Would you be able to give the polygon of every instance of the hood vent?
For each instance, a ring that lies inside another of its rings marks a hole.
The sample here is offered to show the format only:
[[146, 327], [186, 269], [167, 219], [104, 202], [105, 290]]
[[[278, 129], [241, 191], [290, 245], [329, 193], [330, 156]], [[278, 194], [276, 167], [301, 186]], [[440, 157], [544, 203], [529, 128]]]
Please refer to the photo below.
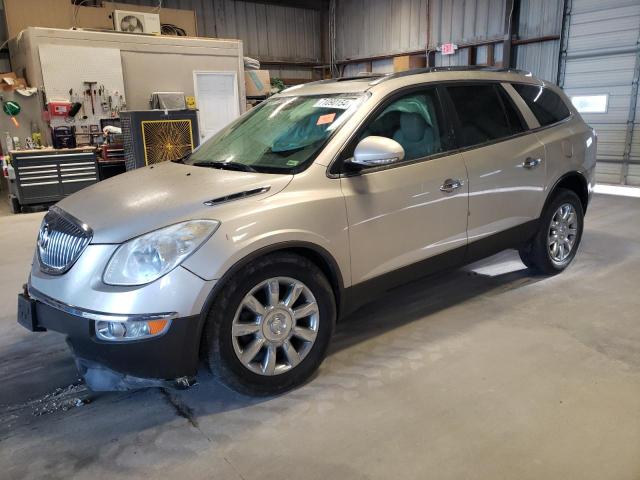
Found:
[[269, 186], [264, 186], [253, 189], [224, 196], [207, 201], [204, 202], [204, 205], [211, 206], [215, 206], [220, 204], [229, 202], [268, 192], [271, 187]]

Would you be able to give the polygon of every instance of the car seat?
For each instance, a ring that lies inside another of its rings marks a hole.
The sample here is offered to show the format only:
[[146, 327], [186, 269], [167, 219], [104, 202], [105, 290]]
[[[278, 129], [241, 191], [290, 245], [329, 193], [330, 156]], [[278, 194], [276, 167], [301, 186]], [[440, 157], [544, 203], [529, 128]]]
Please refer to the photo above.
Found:
[[400, 117], [400, 127], [392, 138], [399, 143], [405, 149], [405, 159], [414, 159], [424, 157], [430, 155], [434, 150], [434, 135], [433, 128], [425, 120], [422, 116], [417, 113], [402, 113]]

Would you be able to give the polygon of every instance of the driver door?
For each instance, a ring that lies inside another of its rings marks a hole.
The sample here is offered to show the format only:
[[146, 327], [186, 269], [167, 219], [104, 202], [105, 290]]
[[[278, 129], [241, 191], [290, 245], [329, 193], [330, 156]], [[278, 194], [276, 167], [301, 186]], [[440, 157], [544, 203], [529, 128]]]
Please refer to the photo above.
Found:
[[405, 149], [405, 157], [402, 161], [382, 167], [369, 168], [354, 174], [345, 173], [341, 177], [341, 186], [345, 199], [349, 226], [352, 278], [353, 285], [375, 279], [397, 283], [425, 275], [433, 268], [439, 268], [462, 262], [467, 241], [468, 191], [467, 173], [462, 155], [450, 152], [451, 127], [443, 114], [439, 95], [436, 86], [412, 91], [391, 99], [371, 117], [360, 134], [347, 151], [351, 152], [357, 142], [370, 135], [382, 136], [396, 140]]

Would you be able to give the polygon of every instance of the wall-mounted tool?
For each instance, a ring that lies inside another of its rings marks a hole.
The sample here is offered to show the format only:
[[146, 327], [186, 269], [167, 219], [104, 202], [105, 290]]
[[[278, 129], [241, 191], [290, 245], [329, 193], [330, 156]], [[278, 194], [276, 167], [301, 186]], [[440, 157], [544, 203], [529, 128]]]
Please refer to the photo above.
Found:
[[21, 111], [21, 107], [17, 102], [13, 101], [5, 101], [3, 97], [0, 97], [0, 101], [2, 104], [2, 108], [5, 114], [11, 117], [10, 118], [15, 127], [17, 128], [19, 127], [19, 123], [16, 117]]
[[78, 102], [74, 102], [71, 106], [70, 111], [69, 109], [68, 117], [72, 118], [75, 117], [82, 107], [82, 103]]
[[85, 94], [89, 96], [91, 101], [92, 114], [95, 116], [96, 113], [95, 108], [95, 97], [97, 93], [96, 89], [93, 87], [98, 84], [96, 83], [98, 82], [90, 81], [86, 81], [82, 83], [86, 87], [85, 92]]
[[99, 98], [101, 106], [103, 112], [108, 112], [109, 110], [109, 105], [107, 99], [107, 93], [105, 88], [104, 85], [101, 85], [98, 91]]

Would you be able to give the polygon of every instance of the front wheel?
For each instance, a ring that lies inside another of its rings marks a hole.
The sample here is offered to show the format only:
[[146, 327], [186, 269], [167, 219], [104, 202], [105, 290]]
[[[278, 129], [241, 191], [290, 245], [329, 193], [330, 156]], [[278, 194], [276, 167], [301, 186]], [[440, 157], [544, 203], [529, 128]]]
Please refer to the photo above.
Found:
[[546, 274], [553, 274], [561, 272], [571, 263], [577, 252], [582, 237], [584, 212], [581, 201], [573, 191], [563, 189], [559, 189], [546, 207], [541, 217], [537, 233], [530, 242], [519, 250], [520, 257], [525, 265]]
[[242, 393], [253, 395], [269, 395], [284, 392], [306, 381], [318, 367], [326, 354], [335, 322], [336, 312], [334, 296], [330, 284], [318, 267], [306, 258], [290, 253], [276, 253], [262, 258], [248, 265], [236, 273], [221, 290], [210, 310], [204, 334], [210, 369], [214, 375], [231, 388]]

